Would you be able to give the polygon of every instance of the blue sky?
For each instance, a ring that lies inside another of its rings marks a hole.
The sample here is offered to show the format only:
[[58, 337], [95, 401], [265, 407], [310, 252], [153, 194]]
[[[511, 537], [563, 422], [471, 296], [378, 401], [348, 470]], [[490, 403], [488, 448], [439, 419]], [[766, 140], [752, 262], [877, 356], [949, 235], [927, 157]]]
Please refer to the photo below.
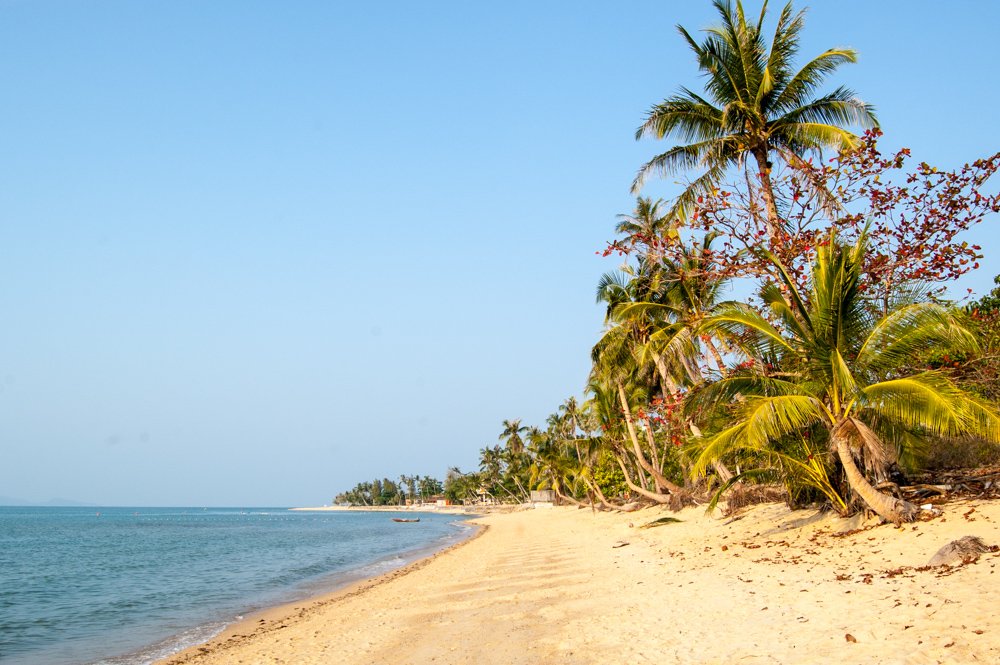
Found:
[[[568, 396], [581, 393], [603, 314], [592, 297], [598, 277], [617, 263], [594, 255], [611, 236], [615, 215], [633, 208], [629, 187], [637, 167], [668, 145], [631, 138], [645, 110], [682, 84], [697, 88], [694, 63], [673, 26], [699, 29], [715, 19], [709, 2], [470, 3], [170, 2], [0, 2], [0, 494], [42, 501], [57, 495], [106, 505], [319, 505], [358, 480], [407, 474], [443, 476], [446, 464], [474, 469], [480, 448], [495, 443], [504, 417], [539, 423]], [[1000, 150], [993, 45], [1000, 7], [991, 2], [812, 2], [803, 43], [802, 61], [833, 45], [854, 46], [862, 60], [834, 77], [878, 107], [886, 149], [910, 146], [915, 158], [949, 169]], [[997, 222], [990, 218], [969, 239], [985, 245], [983, 268], [958, 286], [984, 292], [1000, 266], [989, 240]], [[677, 191], [672, 183], [653, 183], [646, 193], [664, 197]]]

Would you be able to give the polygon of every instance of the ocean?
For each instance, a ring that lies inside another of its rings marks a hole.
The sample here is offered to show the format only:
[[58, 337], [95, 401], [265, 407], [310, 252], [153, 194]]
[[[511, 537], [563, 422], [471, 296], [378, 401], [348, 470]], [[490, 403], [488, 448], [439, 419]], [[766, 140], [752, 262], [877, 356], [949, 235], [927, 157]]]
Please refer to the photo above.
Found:
[[419, 513], [420, 523], [394, 523], [389, 512], [292, 512], [282, 508], [0, 508], [0, 665], [145, 665], [214, 636], [226, 626], [255, 611], [331, 591], [355, 581], [384, 573], [461, 540], [471, 532], [460, 516]]

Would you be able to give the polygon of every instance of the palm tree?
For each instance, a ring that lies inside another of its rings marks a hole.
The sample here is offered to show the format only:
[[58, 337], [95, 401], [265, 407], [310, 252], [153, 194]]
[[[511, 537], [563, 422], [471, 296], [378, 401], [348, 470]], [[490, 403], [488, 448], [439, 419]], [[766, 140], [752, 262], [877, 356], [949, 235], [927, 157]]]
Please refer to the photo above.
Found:
[[580, 429], [580, 421], [581, 411], [575, 396], [570, 396], [563, 404], [558, 407], [558, 411], [563, 415], [567, 422], [568, 431], [571, 438], [576, 438], [578, 430]]
[[620, 214], [616, 216], [619, 220], [615, 227], [616, 234], [624, 235], [626, 243], [646, 247], [644, 255], [647, 262], [654, 266], [663, 257], [662, 246], [667, 236], [676, 236], [676, 231], [671, 223], [672, 217], [660, 209], [664, 203], [663, 199], [659, 199], [654, 202], [651, 198], [646, 198], [639, 196], [632, 214]]
[[671, 134], [687, 142], [653, 158], [641, 168], [633, 184], [633, 192], [639, 192], [649, 174], [667, 175], [696, 168], [703, 171], [677, 200], [673, 212], [689, 210], [700, 195], [713, 192], [729, 169], [742, 167], [750, 155], [755, 159], [766, 210], [768, 234], [773, 242], [781, 226], [770, 177], [772, 155], [776, 154], [795, 170], [803, 165], [802, 156], [829, 148], [844, 152], [856, 146], [859, 138], [845, 126], [877, 127], [874, 108], [858, 99], [853, 91], [842, 86], [818, 99], [811, 96], [826, 78], [842, 65], [858, 61], [854, 49], [838, 47], [825, 51], [795, 73], [792, 61], [799, 49], [799, 35], [804, 25], [804, 11], [794, 15], [791, 2], [781, 11], [771, 45], [767, 45], [763, 25], [767, 7], [766, 0], [756, 23], [747, 21], [741, 1], [713, 0], [722, 22], [705, 30], [707, 37], [699, 44], [682, 26], [676, 26], [697, 57], [698, 67], [706, 78], [707, 99], [684, 87], [651, 109], [636, 133], [636, 140], [649, 136], [660, 140]]
[[499, 437], [499, 441], [505, 441], [507, 449], [514, 455], [518, 455], [522, 453], [524, 448], [523, 441], [520, 435], [524, 432], [528, 431], [528, 427], [520, 425], [520, 418], [513, 420], [505, 420], [502, 422], [503, 430]]
[[931, 349], [955, 353], [972, 353], [979, 347], [976, 339], [948, 309], [931, 301], [921, 289], [902, 289], [886, 312], [863, 294], [862, 270], [867, 237], [864, 232], [853, 246], [838, 245], [835, 236], [818, 248], [810, 276], [808, 293], [801, 292], [781, 262], [771, 252], [762, 253], [773, 263], [783, 283], [765, 285], [760, 294], [779, 323], [775, 325], [746, 304], [730, 303], [706, 321], [705, 329], [739, 336], [742, 350], [752, 362], [746, 374], [732, 374], [710, 385], [700, 398], [700, 403], [730, 405], [729, 422], [736, 422], [704, 441], [696, 466], [701, 468], [728, 455], [773, 451], [783, 442], [816, 432], [827, 436], [831, 451], [837, 457], [851, 491], [880, 516], [895, 523], [913, 520], [918, 510], [913, 504], [878, 492], [858, 467], [857, 460], [876, 481], [884, 478], [888, 464], [925, 443], [927, 435], [974, 435], [1000, 441], [1000, 415], [994, 406], [960, 389], [941, 372], [930, 371], [911, 374], [899, 369], [918, 354]]
[[[698, 339], [710, 352], [720, 372], [726, 372], [722, 357], [711, 336], [694, 334], [700, 321], [708, 315], [718, 302], [729, 281], [713, 274], [707, 267], [711, 265], [712, 244], [717, 235], [709, 233], [699, 243], [691, 246], [677, 243], [677, 257], [663, 260], [658, 277], [659, 291], [656, 297], [641, 301], [626, 302], [620, 296], [612, 309], [609, 304], [609, 315], [619, 320], [648, 320], [650, 343], [647, 348], [652, 351], [654, 360], [658, 363], [669, 357], [684, 369], [690, 382], [699, 383], [703, 378], [697, 362], [700, 351], [697, 345]], [[679, 390], [661, 366], [665, 386], [674, 395]]]
[[[641, 258], [637, 266], [626, 265], [617, 271], [604, 274], [598, 284], [596, 301], [606, 303], [606, 330], [592, 352], [595, 363], [599, 357], [607, 367], [636, 364], [639, 373], [649, 373], [648, 363], [658, 374], [663, 394], [677, 392], [676, 382], [670, 367], [682, 367], [694, 350], [690, 338], [682, 335], [672, 335], [670, 330], [663, 329], [663, 310], [670, 310], [671, 306], [664, 302], [664, 283], [649, 263]], [[650, 344], [654, 332], [657, 336], [656, 344]]]
[[546, 484], [550, 486], [558, 498], [579, 505], [585, 505], [563, 491], [563, 487], [575, 467], [574, 461], [565, 455], [556, 441], [553, 433], [537, 431], [532, 433], [530, 449], [532, 454], [532, 462], [529, 468], [530, 474], [530, 486], [536, 489], [543, 489]]

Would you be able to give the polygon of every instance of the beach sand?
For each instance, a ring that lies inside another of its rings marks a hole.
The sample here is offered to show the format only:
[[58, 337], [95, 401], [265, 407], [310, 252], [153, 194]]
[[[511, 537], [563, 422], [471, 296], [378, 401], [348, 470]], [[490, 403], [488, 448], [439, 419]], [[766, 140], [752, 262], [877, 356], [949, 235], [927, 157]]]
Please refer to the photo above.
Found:
[[[732, 519], [694, 507], [675, 514], [655, 507], [631, 513], [599, 513], [573, 508], [540, 509], [474, 518], [487, 528], [479, 536], [399, 571], [307, 603], [299, 603], [253, 617], [210, 642], [185, 651], [161, 663], [218, 665], [367, 663], [474, 663], [478, 664], [561, 663], [840, 663], [994, 663], [1000, 661], [1000, 553], [987, 553], [968, 565], [919, 571], [942, 545], [965, 535], [981, 536], [989, 545], [1000, 544], [1000, 502], [963, 502], [945, 505], [943, 516], [899, 529], [883, 524], [841, 537], [832, 534], [846, 522], [810, 511], [790, 511], [782, 505], [757, 506]], [[683, 520], [651, 529], [637, 528], [663, 516]]]

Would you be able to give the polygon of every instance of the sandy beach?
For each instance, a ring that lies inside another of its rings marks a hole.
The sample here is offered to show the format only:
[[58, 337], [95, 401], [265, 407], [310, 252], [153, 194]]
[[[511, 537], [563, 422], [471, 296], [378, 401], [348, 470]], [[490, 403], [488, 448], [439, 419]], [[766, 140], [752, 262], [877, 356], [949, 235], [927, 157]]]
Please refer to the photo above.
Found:
[[[943, 544], [966, 535], [980, 536], [989, 545], [1000, 544], [1000, 503], [964, 502], [946, 505], [942, 516], [902, 528], [869, 525], [843, 536], [835, 533], [853, 525], [813, 511], [792, 512], [782, 505], [757, 506], [732, 519], [694, 507], [675, 514], [655, 507], [631, 513], [599, 513], [573, 508], [539, 509], [473, 519], [484, 527], [476, 537], [401, 570], [306, 603], [298, 603], [255, 616], [207, 643], [182, 652], [160, 664], [467, 663], [967, 663], [1000, 661], [1000, 597], [995, 570], [1000, 554], [987, 553], [965, 566], [919, 570]], [[640, 527], [664, 516], [683, 521], [646, 529]]]

